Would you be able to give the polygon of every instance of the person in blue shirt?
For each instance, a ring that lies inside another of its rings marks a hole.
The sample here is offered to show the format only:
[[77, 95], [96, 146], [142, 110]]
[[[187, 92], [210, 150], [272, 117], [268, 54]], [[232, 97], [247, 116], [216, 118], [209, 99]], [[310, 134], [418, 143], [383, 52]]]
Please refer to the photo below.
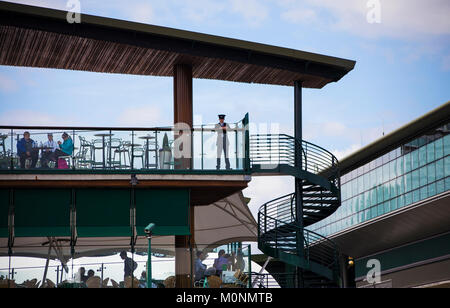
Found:
[[59, 148], [55, 150], [54, 154], [57, 162], [57, 168], [58, 166], [58, 158], [62, 156], [71, 156], [73, 152], [73, 148], [74, 148], [72, 139], [65, 131], [62, 135], [62, 140], [63, 138], [64, 142], [58, 141]]
[[205, 275], [206, 265], [201, 262], [206, 259], [206, 258], [203, 252], [201, 251], [197, 251], [197, 258], [195, 261], [195, 281], [199, 281], [203, 279]]
[[30, 168], [34, 169], [36, 166], [38, 159], [38, 151], [34, 147], [35, 142], [30, 138], [30, 134], [27, 130], [23, 135], [23, 138], [18, 141], [17, 144], [17, 153], [19, 157], [20, 163], [20, 168], [24, 169], [25, 167], [25, 162], [27, 158], [31, 158], [31, 164]]

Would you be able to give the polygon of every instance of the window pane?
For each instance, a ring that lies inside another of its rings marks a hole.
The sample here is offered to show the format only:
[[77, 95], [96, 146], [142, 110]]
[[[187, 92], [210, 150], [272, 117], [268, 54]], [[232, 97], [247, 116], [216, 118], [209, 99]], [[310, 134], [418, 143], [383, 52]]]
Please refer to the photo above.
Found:
[[352, 197], [357, 195], [358, 193], [358, 180], [356, 179], [355, 178], [352, 182]]
[[450, 176], [450, 156], [446, 156], [448, 157], [445, 157], [444, 162], [445, 175], [446, 177]]
[[435, 142], [431, 143], [426, 146], [427, 148], [427, 163], [429, 163], [435, 160]]
[[390, 187], [389, 183], [385, 183], [383, 186], [384, 196], [384, 200], [389, 200], [391, 198], [390, 191]]
[[370, 189], [371, 189], [377, 186], [376, 182], [376, 170], [372, 170], [369, 175], [370, 183]]
[[370, 182], [369, 175], [371, 174], [367, 173], [365, 174], [364, 175], [364, 191], [366, 191], [370, 189]]
[[411, 171], [412, 170], [411, 167], [411, 153], [409, 153], [404, 156], [404, 172], [406, 173]]
[[423, 200], [427, 198], [428, 197], [428, 193], [427, 186], [423, 187], [420, 190], [420, 200]]
[[441, 159], [436, 162], [436, 179], [438, 180], [444, 178], [444, 159]]
[[406, 193], [407, 192], [408, 192], [412, 190], [412, 173], [409, 173], [404, 176], [405, 182]]
[[410, 205], [412, 202], [412, 192], [408, 192], [410, 193], [405, 194], [405, 206], [408, 205]]
[[397, 209], [397, 198], [395, 198], [391, 200], [390, 203], [390, 211], [393, 211]]
[[404, 180], [404, 176], [397, 178], [397, 192], [399, 195], [404, 194], [405, 190]]
[[396, 175], [399, 176], [403, 175], [404, 171], [404, 166], [403, 157], [399, 157], [397, 160], [396, 166], [397, 165]]
[[382, 183], [384, 183], [388, 181], [389, 181], [389, 175], [390, 171], [389, 164], [385, 164], [384, 166], [383, 164], [382, 170], [383, 174]]
[[445, 180], [441, 180], [437, 182], [436, 183], [436, 193], [439, 194], [445, 191]]
[[370, 191], [366, 191], [364, 194], [364, 200], [365, 198], [364, 207], [363, 209], [370, 207], [372, 204], [371, 205]]
[[[377, 217], [377, 206], [373, 207], [371, 209], [371, 218], [373, 218]], [[382, 204], [378, 205], [381, 206], [382, 206]]]
[[432, 196], [436, 195], [436, 185], [437, 184], [433, 183], [429, 185], [428, 186], [428, 197], [432, 197]]
[[435, 158], [438, 159], [443, 157], [443, 138], [441, 138], [435, 141]]
[[427, 166], [428, 180], [427, 182], [430, 183], [434, 182], [436, 179], [436, 167], [435, 163], [433, 163]]
[[399, 195], [398, 202], [398, 208], [400, 208], [404, 206], [405, 204], [405, 199], [403, 195], [401, 195], [400, 197]]
[[419, 166], [422, 166], [426, 164], [427, 162], [427, 147], [424, 146], [419, 149]]
[[447, 177], [445, 180], [445, 190], [450, 190], [450, 177]]
[[380, 185], [382, 182], [382, 167], [380, 167], [376, 169], [377, 180], [376, 181], [376, 185]]
[[357, 180], [358, 189], [358, 193], [359, 195], [362, 191], [363, 192], [364, 187], [363, 180], [364, 177], [363, 176], [359, 176]]
[[376, 203], [377, 205], [377, 193], [376, 188], [373, 188], [370, 193], [371, 197], [371, 206], [375, 205]]
[[395, 178], [396, 176], [396, 160], [394, 160], [389, 163], [389, 170], [390, 168], [389, 172], [390, 172], [389, 176], [389, 180], [391, 180]]
[[414, 150], [416, 151], [411, 152], [411, 160], [412, 170], [413, 170], [419, 167], [419, 152], [418, 150]]
[[435, 160], [434, 155], [434, 142], [427, 144], [427, 163], [430, 163]]
[[450, 153], [450, 135], [448, 135], [443, 138], [444, 140], [443, 139], [444, 147], [444, 156], [449, 155]]
[[420, 178], [420, 182], [419, 180], [420, 186], [428, 185], [427, 184], [427, 167], [425, 166], [419, 169]]
[[397, 182], [395, 179], [389, 182], [390, 190], [390, 197], [393, 198], [397, 196]]
[[383, 186], [381, 185], [377, 187], [377, 199], [378, 203], [380, 203], [384, 201], [383, 190]]
[[414, 189], [418, 188], [420, 184], [419, 177], [419, 170], [416, 170], [412, 172], [412, 189]]
[[414, 190], [413, 193], [413, 203], [415, 203], [419, 201], [420, 201], [420, 190], [418, 189], [416, 190]]

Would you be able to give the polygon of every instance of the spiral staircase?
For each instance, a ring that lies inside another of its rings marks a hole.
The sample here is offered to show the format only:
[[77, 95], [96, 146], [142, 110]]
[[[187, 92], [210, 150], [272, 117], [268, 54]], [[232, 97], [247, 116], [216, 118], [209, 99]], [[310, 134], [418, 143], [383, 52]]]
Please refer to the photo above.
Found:
[[[297, 192], [267, 202], [260, 207], [258, 213], [258, 248], [267, 255], [272, 257], [294, 269], [291, 273], [283, 273], [285, 278], [289, 274], [293, 282], [283, 286], [306, 287], [340, 287], [338, 251], [333, 241], [317, 233], [310, 231], [305, 228], [331, 215], [340, 205], [340, 178], [337, 158], [325, 149], [305, 141], [299, 140], [287, 135], [251, 135], [250, 142], [251, 171], [253, 175], [286, 175], [293, 176], [296, 180]], [[296, 196], [301, 197], [301, 202], [297, 202]]]

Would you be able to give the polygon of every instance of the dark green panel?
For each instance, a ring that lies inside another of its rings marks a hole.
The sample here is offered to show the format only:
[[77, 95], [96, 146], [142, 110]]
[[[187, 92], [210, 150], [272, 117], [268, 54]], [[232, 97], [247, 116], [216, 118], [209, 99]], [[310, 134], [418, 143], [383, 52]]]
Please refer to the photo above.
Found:
[[391, 269], [443, 256], [450, 254], [450, 233], [442, 236], [434, 238], [392, 250], [366, 258], [356, 260], [355, 265], [355, 277], [365, 277], [370, 269], [366, 267], [367, 263], [370, 259], [376, 259], [380, 261], [381, 267], [381, 271], [385, 271]]
[[136, 225], [138, 235], [145, 235], [144, 228], [150, 223], [155, 223], [156, 226], [154, 232], [155, 235], [189, 235], [189, 189], [159, 189], [147, 190], [136, 190]]
[[14, 219], [15, 237], [70, 236], [70, 219], [71, 189], [14, 189]]
[[8, 224], [9, 204], [9, 196], [10, 192], [9, 189], [0, 189], [0, 237], [5, 238], [7, 238], [9, 234], [8, 231]]
[[79, 237], [104, 237], [127, 236], [131, 236], [130, 217], [130, 189], [78, 189], [76, 193], [76, 199], [77, 233]]

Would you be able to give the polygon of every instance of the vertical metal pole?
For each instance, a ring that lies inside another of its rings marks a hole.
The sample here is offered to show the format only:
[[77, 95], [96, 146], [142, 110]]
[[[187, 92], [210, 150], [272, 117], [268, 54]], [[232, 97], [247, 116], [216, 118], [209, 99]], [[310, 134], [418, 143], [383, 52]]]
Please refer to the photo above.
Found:
[[[295, 149], [295, 164], [296, 168], [302, 168], [302, 98], [302, 81], [294, 81], [294, 119], [295, 143], [294, 145]], [[304, 258], [303, 235], [303, 217], [302, 194], [302, 180], [297, 178], [295, 180], [295, 188], [296, 210], [296, 222], [299, 227], [299, 231], [297, 231], [296, 239], [297, 243], [297, 253], [300, 258]], [[297, 286], [303, 286], [303, 280], [302, 269], [297, 267]]]
[[147, 268], [147, 288], [152, 288], [152, 276], [151, 259], [151, 237], [152, 236], [148, 237], [148, 251]]
[[11, 142], [10, 159], [10, 169], [13, 170], [14, 168], [14, 160], [13, 149], [13, 145], [14, 133], [12, 128], [11, 131]]
[[248, 288], [251, 288], [252, 286], [251, 282], [252, 280], [251, 271], [252, 273], [251, 262], [251, 246], [249, 243], [248, 248], [248, 267], [249, 273], [248, 277], [249, 275], [248, 284]]
[[56, 284], [57, 286], [59, 283], [59, 266], [57, 266], [56, 273], [57, 273]]

